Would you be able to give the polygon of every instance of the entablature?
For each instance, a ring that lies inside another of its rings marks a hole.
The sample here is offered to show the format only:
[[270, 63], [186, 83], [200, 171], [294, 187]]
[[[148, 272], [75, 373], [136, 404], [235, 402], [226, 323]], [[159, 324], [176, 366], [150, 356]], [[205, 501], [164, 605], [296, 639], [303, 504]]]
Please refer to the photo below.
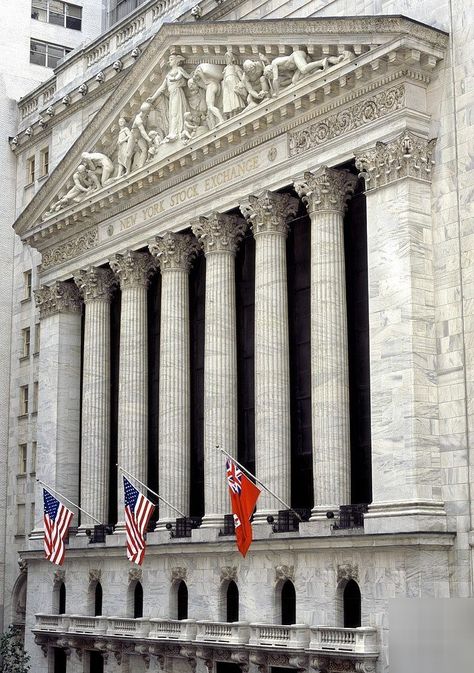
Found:
[[[162, 196], [173, 208], [171, 189], [182, 184], [182, 189], [192, 189], [197, 176], [257, 148], [258, 152], [272, 140], [279, 159], [295, 164], [291, 160], [317, 149], [319, 154], [330, 143], [377, 125], [391, 115], [404, 116], [406, 128], [427, 134], [428, 120], [425, 91], [437, 64], [443, 57], [446, 34], [405, 19], [397, 18], [399, 33], [395, 33], [392, 19], [368, 17], [350, 28], [344, 19], [304, 21], [304, 31], [300, 21], [245, 22], [241, 24], [212, 24], [210, 34], [204, 25], [165, 26], [129, 75], [122, 81], [15, 224], [16, 233], [43, 254], [43, 271], [100, 243], [99, 226], [121, 212]], [[54, 251], [60, 246], [70, 252], [60, 260]], [[266, 170], [273, 173], [270, 147]], [[387, 134], [379, 131], [376, 140], [385, 138]], [[72, 242], [71, 237], [81, 238], [81, 245]], [[153, 221], [159, 223], [160, 210]]]

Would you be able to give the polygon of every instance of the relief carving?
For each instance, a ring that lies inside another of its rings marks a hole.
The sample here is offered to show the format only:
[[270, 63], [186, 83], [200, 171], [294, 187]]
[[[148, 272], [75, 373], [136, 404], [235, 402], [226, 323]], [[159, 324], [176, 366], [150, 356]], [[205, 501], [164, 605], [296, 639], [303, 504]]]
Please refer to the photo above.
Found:
[[133, 582], [142, 581], [142, 569], [140, 568], [130, 568], [128, 574], [128, 580], [129, 582]]
[[156, 257], [162, 273], [167, 270], [181, 270], [189, 272], [194, 258], [197, 254], [200, 248], [199, 244], [195, 237], [189, 234], [175, 233], [168, 232], [162, 236], [155, 238], [154, 242], [149, 244], [149, 249], [152, 255]]
[[62, 242], [58, 245], [47, 250], [42, 253], [42, 261], [41, 266], [42, 270], [46, 270], [52, 267], [56, 266], [85, 252], [93, 248], [97, 244], [98, 238], [98, 233], [97, 228], [86, 232], [72, 239]]
[[275, 580], [276, 582], [289, 579], [294, 582], [294, 566], [279, 565], [275, 567]]
[[358, 582], [359, 578], [359, 570], [357, 564], [347, 563], [342, 564], [338, 565], [337, 570], [337, 583], [343, 580], [348, 580], [352, 579]]
[[95, 583], [100, 582], [101, 576], [101, 569], [90, 569], [89, 572], [89, 583]]
[[237, 579], [237, 566], [226, 566], [221, 568], [221, 570], [220, 577], [221, 581], [236, 581]]
[[77, 287], [74, 283], [68, 282], [57, 281], [50, 286], [44, 286], [34, 291], [35, 300], [40, 312], [40, 320], [60, 312], [81, 312], [82, 308], [82, 301]]
[[279, 194], [268, 191], [268, 190], [259, 195], [251, 195], [240, 207], [241, 212], [251, 225], [254, 236], [262, 233], [271, 232], [286, 236], [288, 231], [288, 223], [291, 217], [295, 216], [298, 210], [299, 203], [297, 199], [287, 194]]
[[187, 577], [187, 569], [184, 567], [175, 567], [171, 569], [171, 581], [174, 582], [179, 582], [183, 580], [185, 581]]

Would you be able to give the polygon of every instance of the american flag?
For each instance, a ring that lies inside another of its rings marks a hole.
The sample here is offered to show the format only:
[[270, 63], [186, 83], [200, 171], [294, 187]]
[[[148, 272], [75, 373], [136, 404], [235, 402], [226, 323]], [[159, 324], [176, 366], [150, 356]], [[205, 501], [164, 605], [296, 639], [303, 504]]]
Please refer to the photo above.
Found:
[[73, 516], [73, 512], [67, 508], [45, 489], [43, 489], [44, 511], [44, 547], [46, 558], [56, 565], [60, 565], [64, 562], [65, 551], [64, 538], [66, 537], [71, 520]]
[[145, 551], [145, 535], [150, 518], [155, 508], [152, 502], [137, 490], [125, 477], [123, 477], [124, 489], [125, 521], [126, 531], [127, 556], [129, 560], [139, 565], [143, 562]]

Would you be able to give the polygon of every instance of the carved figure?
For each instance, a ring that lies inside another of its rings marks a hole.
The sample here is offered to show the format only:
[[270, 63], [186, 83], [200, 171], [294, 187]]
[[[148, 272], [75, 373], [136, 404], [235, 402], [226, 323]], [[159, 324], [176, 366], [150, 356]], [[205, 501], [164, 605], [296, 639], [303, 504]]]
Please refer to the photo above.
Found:
[[118, 121], [119, 129], [117, 140], [118, 154], [118, 167], [117, 178], [119, 178], [127, 172], [127, 146], [131, 133], [126, 121], [122, 116]]
[[198, 86], [205, 90], [205, 100], [208, 114], [207, 119], [208, 125], [210, 129], [225, 121], [223, 116], [220, 110], [217, 106], [216, 102], [221, 89], [221, 83], [223, 78], [223, 74], [221, 66], [207, 63], [201, 63], [195, 70], [192, 77]]
[[163, 95], [167, 95], [169, 100], [168, 107], [169, 126], [168, 133], [164, 139], [164, 142], [175, 141], [179, 139], [184, 128], [184, 116], [188, 109], [188, 105], [184, 91], [190, 76], [181, 66], [184, 61], [184, 57], [177, 54], [171, 54], [168, 61], [170, 70], [165, 77], [164, 81], [153, 95], [147, 99], [148, 103], [154, 104], [157, 99]]
[[352, 54], [350, 51], [344, 51], [340, 56], [331, 56], [315, 61], [311, 61], [309, 56], [303, 49], [294, 48], [293, 52], [289, 55], [280, 57], [273, 59], [267, 71], [267, 77], [271, 71], [271, 87], [274, 96], [278, 95], [281, 87], [285, 85], [282, 81], [282, 72], [292, 79], [289, 83], [294, 84], [304, 76], [312, 73], [318, 70], [323, 71], [328, 67], [349, 59]]
[[236, 57], [231, 50], [227, 50], [225, 55], [226, 65], [223, 71], [223, 81], [222, 85], [223, 95], [223, 111], [227, 118], [234, 116], [240, 112], [245, 107], [245, 103], [240, 94], [242, 90], [242, 84], [243, 72], [241, 67], [237, 63]]
[[87, 169], [96, 174], [100, 171], [100, 182], [101, 186], [104, 186], [110, 182], [110, 179], [114, 170], [114, 165], [110, 158], [104, 154], [97, 152], [90, 153], [85, 151], [81, 156], [83, 162]]
[[151, 139], [152, 143], [150, 147], [148, 148], [148, 152], [149, 158], [154, 156], [159, 153], [160, 146], [163, 142], [164, 134], [159, 130], [151, 130], [148, 135]]
[[253, 61], [248, 59], [243, 62], [243, 72], [242, 83], [244, 86], [247, 93], [247, 108], [253, 107], [260, 103], [261, 101], [270, 96], [270, 88], [267, 79], [264, 75], [264, 63], [261, 61]]
[[145, 125], [152, 107], [148, 101], [141, 104], [140, 111], [135, 116], [127, 143], [125, 158], [125, 173], [129, 173], [131, 169], [134, 158], [137, 169], [143, 167], [146, 161], [149, 147], [152, 143], [152, 139], [148, 134]]
[[51, 209], [44, 214], [43, 219], [44, 219], [73, 203], [78, 203], [83, 199], [85, 194], [101, 187], [100, 181], [97, 175], [83, 164], [80, 164], [77, 169], [72, 178], [73, 184], [69, 191], [52, 204]]
[[194, 137], [208, 130], [206, 126], [204, 126], [207, 109], [203, 90], [198, 86], [193, 77], [188, 80], [188, 102], [190, 109], [184, 116], [184, 127], [181, 138], [185, 144]]

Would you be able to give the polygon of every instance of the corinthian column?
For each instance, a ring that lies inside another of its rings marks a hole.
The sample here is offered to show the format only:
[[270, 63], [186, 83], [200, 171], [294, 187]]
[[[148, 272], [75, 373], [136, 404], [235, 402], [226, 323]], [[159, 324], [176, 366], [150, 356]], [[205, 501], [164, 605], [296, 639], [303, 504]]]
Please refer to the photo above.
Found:
[[347, 201], [358, 179], [347, 171], [339, 171], [324, 166], [314, 173], [304, 173], [304, 179], [295, 183], [296, 190], [306, 205], [311, 221], [311, 376], [314, 501], [313, 518], [325, 517], [326, 511], [350, 503], [350, 434], [348, 348], [343, 219]]
[[205, 515], [203, 526], [221, 525], [224, 515], [230, 510], [225, 479], [225, 469], [222, 454], [215, 449], [217, 444], [235, 457], [237, 450], [237, 372], [236, 339], [235, 274], [235, 254], [246, 227], [244, 220], [237, 217], [214, 212], [208, 217], [200, 217], [192, 222], [192, 230], [203, 246], [206, 258], [206, 273], [204, 383]]
[[[71, 282], [56, 282], [49, 286], [43, 286], [35, 292], [36, 303], [39, 308], [41, 324], [41, 347], [38, 376], [39, 382], [37, 430], [37, 477], [56, 489], [77, 504], [79, 496], [80, 395], [81, 347], [81, 322], [82, 302], [77, 287]], [[37, 482], [36, 495], [36, 521], [40, 518], [38, 514], [43, 511], [42, 486]], [[37, 531], [35, 536], [41, 537], [42, 532]], [[77, 515], [72, 521], [77, 525]], [[71, 507], [76, 515], [76, 507]]]
[[[200, 248], [196, 240], [191, 234], [166, 233], [163, 237], [157, 237], [149, 247], [151, 253], [157, 258], [162, 273], [161, 300], [160, 361], [159, 390], [159, 492], [164, 498], [187, 516], [189, 512], [190, 484], [190, 366], [189, 343], [189, 291], [188, 276], [192, 261]], [[160, 506], [159, 526], [163, 527], [166, 523], [176, 518], [177, 513], [163, 503]]]
[[[147, 253], [129, 251], [124, 254], [118, 254], [109, 262], [119, 281], [122, 292], [121, 311], [118, 413], [118, 461], [121, 466], [145, 483], [147, 479], [148, 417], [148, 383], [147, 338], [147, 287], [156, 267], [153, 258]], [[123, 512], [123, 499], [121, 479], [119, 474], [118, 503], [118, 513]]]
[[[288, 220], [297, 213], [298, 200], [286, 194], [277, 194], [266, 191], [262, 195], [249, 197], [248, 203], [241, 206], [241, 211], [251, 224], [256, 243], [255, 316], [255, 456], [257, 476], [284, 501], [290, 504], [291, 492], [290, 392], [289, 369], [288, 297], [287, 290], [286, 241], [288, 230]], [[263, 491], [259, 501], [258, 519], [262, 519], [281, 508], [276, 500]]]
[[[113, 272], [109, 269], [91, 267], [76, 273], [74, 280], [82, 295], [85, 306], [84, 347], [82, 387], [81, 467], [81, 503], [95, 518], [104, 523], [108, 521], [109, 475], [110, 409], [110, 303], [112, 290], [116, 282]], [[95, 521], [83, 513], [80, 525], [87, 526], [95, 525]]]

